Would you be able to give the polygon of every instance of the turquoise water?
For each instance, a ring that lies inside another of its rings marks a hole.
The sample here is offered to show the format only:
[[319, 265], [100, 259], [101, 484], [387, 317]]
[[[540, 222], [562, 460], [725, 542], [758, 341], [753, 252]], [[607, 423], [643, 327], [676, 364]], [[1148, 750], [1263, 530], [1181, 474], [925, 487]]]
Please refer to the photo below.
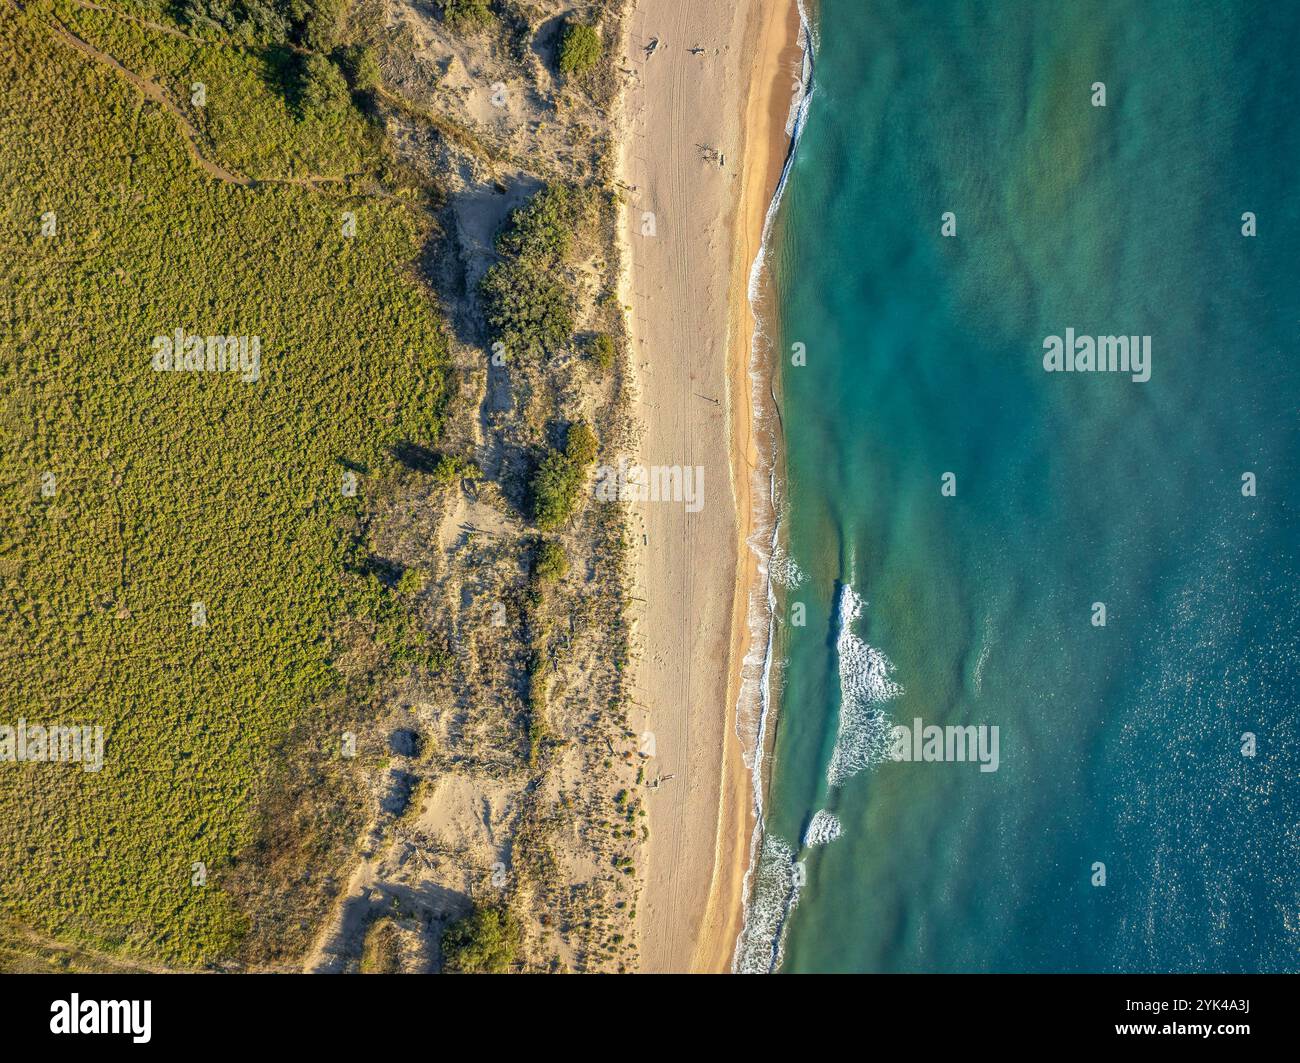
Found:
[[[824, 0], [819, 6], [814, 97], [778, 215], [769, 264], [780, 307], [782, 409], [787, 461], [783, 530], [801, 577], [782, 589], [776, 656], [784, 662], [766, 816], [767, 836], [742, 967], [783, 950], [782, 971], [1265, 971], [1300, 969], [1300, 641], [1296, 501], [1300, 368], [1300, 6], [1239, 3], [917, 3], [913, 0]], [[895, 762], [887, 752], [891, 726], [923, 724], [998, 727], [997, 771], [969, 762]], [[1151, 336], [1150, 380], [1116, 372], [1045, 372], [1044, 339], [1071, 328], [1080, 336]], [[819, 845], [802, 844], [817, 811], [834, 815], [840, 835]], [[1256, 214], [1258, 236], [1241, 234], [1246, 211]], [[940, 235], [946, 211], [956, 214], [956, 236]], [[806, 345], [807, 365], [791, 365], [793, 343]], [[1105, 83], [1106, 107], [1092, 106], [1094, 82]]]

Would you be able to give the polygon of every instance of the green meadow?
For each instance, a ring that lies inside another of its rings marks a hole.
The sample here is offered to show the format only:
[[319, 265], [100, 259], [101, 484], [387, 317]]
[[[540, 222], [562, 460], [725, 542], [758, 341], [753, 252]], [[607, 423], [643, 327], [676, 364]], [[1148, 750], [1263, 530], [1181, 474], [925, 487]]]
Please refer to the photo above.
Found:
[[[432, 300], [413, 270], [429, 223], [392, 188], [375, 193], [387, 167], [380, 138], [360, 106], [305, 107], [283, 73], [298, 61], [284, 45], [201, 43], [63, 0], [0, 7], [0, 410], [4, 447], [0, 485], [0, 722], [102, 726], [105, 740], [102, 771], [71, 764], [0, 762], [0, 918], [50, 938], [175, 966], [201, 967], [240, 958], [254, 917], [229, 883], [254, 842], [278, 844], [261, 815], [273, 765], [297, 754], [318, 765], [337, 757], [337, 730], [365, 708], [339, 700], [343, 681], [332, 665], [345, 619], [359, 617], [395, 657], [410, 652], [391, 573], [377, 573], [360, 538], [369, 484], [392, 468], [394, 447], [436, 447], [446, 396], [447, 343]], [[154, 337], [186, 335], [257, 337], [261, 361], [255, 382], [233, 372], [154, 371]], [[54, 32], [54, 21], [164, 90], [198, 132], [197, 151], [223, 169], [264, 183], [224, 182], [201, 168], [175, 111]], [[309, 866], [311, 847], [286, 836], [282, 843]], [[294, 866], [282, 874], [320, 876], [331, 869]], [[163, 20], [144, 5], [120, 4], [120, 10]], [[193, 83], [205, 86], [204, 106], [189, 103]], [[347, 183], [277, 180], [350, 177]]]

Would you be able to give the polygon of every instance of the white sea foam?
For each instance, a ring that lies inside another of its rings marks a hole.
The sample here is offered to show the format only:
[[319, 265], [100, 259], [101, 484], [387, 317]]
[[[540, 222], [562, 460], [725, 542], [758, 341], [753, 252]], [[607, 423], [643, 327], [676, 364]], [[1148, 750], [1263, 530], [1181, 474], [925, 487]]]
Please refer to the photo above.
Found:
[[757, 867], [751, 869], [753, 880], [752, 892], [748, 896], [744, 926], [738, 940], [732, 969], [737, 973], [771, 973], [778, 969], [783, 958], [785, 937], [790, 915], [797, 905], [805, 874], [804, 863], [796, 860], [791, 845], [771, 834], [764, 836]]
[[839, 593], [837, 647], [841, 701], [836, 741], [827, 772], [829, 785], [840, 785], [867, 767], [889, 760], [891, 745], [891, 722], [883, 706], [902, 692], [902, 688], [892, 678], [894, 667], [885, 655], [859, 638], [853, 630], [853, 624], [861, 615], [865, 603], [848, 583], [843, 583]]
[[[779, 966], [786, 918], [797, 899], [803, 864], [794, 864], [790, 847], [778, 839], [764, 840], [763, 757], [772, 692], [771, 687], [777, 604], [771, 560], [775, 554], [777, 580], [799, 570], [786, 563], [778, 550], [780, 539], [781, 486], [777, 475], [780, 417], [771, 387], [762, 385], [769, 379], [774, 362], [771, 340], [764, 331], [757, 305], [766, 268], [770, 234], [812, 98], [814, 34], [803, 0], [799, 0], [800, 42], [803, 52], [800, 77], [793, 97], [786, 128], [791, 141], [777, 187], [766, 213], [760, 246], [750, 270], [747, 293], [754, 323], [749, 366], [755, 435], [771, 440], [767, 453], [760, 452], [760, 465], [751, 472], [751, 497], [755, 500], [754, 529], [747, 543], [757, 558], [760, 578], [748, 606], [749, 648], [743, 663], [736, 712], [736, 726], [744, 759], [751, 772], [755, 820], [750, 849], [750, 865], [743, 884], [744, 913], [733, 959], [733, 971], [772, 971]], [[781, 865], [779, 847], [785, 846], [785, 876], [791, 881], [779, 901], [773, 898], [782, 892], [772, 879]]]
[[842, 832], [842, 825], [836, 816], [828, 810], [822, 808], [814, 814], [805, 832], [803, 843], [805, 848], [810, 848], [828, 843], [840, 837]]
[[783, 544], [778, 541], [773, 545], [768, 567], [768, 574], [772, 582], [787, 589], [796, 589], [804, 583], [806, 576], [794, 558], [788, 554]]

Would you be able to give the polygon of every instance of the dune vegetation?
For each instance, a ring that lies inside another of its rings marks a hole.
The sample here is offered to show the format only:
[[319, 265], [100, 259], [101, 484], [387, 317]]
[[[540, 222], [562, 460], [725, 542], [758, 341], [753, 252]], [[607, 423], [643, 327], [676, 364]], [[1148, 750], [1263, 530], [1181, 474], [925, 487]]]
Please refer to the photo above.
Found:
[[[435, 305], [411, 266], [431, 234], [419, 187], [396, 179], [363, 97], [336, 56], [337, 26], [281, 16], [285, 5], [266, 4], [261, 29], [233, 38], [210, 1], [181, 33], [151, 3], [1, 2], [0, 11], [0, 290], [4, 294], [0, 395], [6, 454], [0, 477], [0, 722], [102, 726], [103, 770], [62, 763], [0, 763], [0, 915], [37, 933], [184, 968], [238, 963], [258, 930], [254, 860], [288, 860], [284, 880], [319, 886], [333, 868], [312, 816], [348, 816], [346, 800], [330, 812], [265, 811], [272, 779], [292, 774], [297, 795], [350, 785], [339, 737], [365, 708], [367, 676], [344, 681], [333, 662], [359, 639], [368, 644], [372, 678], [391, 666], [437, 670], [446, 653], [409, 622], [401, 577], [370, 557], [364, 533], [368, 485], [395, 473], [403, 446], [435, 446], [447, 402], [447, 342]], [[200, 369], [157, 371], [157, 338], [182, 336], [256, 339], [258, 373], [225, 372]], [[313, 104], [309, 70], [331, 83]]]

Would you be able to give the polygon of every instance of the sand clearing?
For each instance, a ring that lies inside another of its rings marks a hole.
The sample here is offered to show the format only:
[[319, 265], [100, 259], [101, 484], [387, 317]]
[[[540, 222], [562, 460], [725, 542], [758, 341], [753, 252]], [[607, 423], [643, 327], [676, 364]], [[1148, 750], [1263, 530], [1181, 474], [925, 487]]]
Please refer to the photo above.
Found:
[[628, 245], [626, 291], [644, 437], [638, 460], [649, 466], [704, 467], [704, 507], [697, 513], [667, 501], [640, 503], [631, 521], [639, 545], [638, 592], [646, 600], [638, 623], [642, 653], [637, 686], [655, 751], [646, 774], [672, 777], [648, 794], [651, 836], [640, 916], [642, 967], [647, 971], [728, 970], [739, 924], [742, 886], [752, 826], [750, 786], [732, 719], [744, 646], [748, 582], [757, 576], [745, 542], [750, 526], [749, 470], [755, 462], [750, 413], [748, 276], [786, 148], [784, 127], [799, 62], [795, 0], [654, 0], [638, 5], [628, 23], [626, 119], [621, 179], [629, 186], [624, 235]]

